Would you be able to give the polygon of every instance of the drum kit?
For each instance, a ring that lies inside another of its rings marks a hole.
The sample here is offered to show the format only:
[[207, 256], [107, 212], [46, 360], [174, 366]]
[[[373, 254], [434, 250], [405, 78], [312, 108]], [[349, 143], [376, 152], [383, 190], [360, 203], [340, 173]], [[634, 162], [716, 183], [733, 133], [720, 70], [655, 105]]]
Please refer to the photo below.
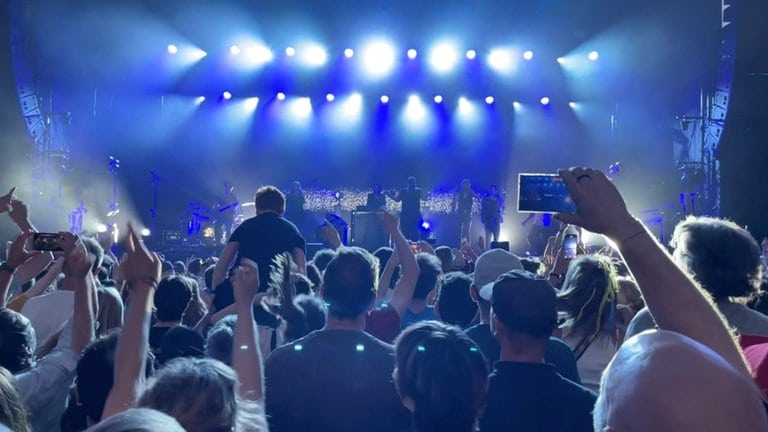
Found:
[[180, 218], [180, 230], [186, 237], [186, 244], [196, 243], [212, 245], [217, 244], [225, 244], [234, 230], [255, 211], [253, 203], [241, 203], [236, 201], [224, 204], [215, 204], [210, 206], [198, 201], [191, 201]]

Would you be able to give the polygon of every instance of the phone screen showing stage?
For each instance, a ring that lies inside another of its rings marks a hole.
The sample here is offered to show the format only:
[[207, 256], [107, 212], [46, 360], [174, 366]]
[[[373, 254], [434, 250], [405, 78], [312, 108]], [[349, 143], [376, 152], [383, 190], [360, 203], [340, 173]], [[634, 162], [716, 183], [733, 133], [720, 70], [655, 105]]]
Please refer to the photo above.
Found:
[[570, 195], [566, 185], [559, 176], [552, 174], [519, 174], [519, 179], [518, 212], [527, 213], [572, 213], [576, 211], [575, 205]]

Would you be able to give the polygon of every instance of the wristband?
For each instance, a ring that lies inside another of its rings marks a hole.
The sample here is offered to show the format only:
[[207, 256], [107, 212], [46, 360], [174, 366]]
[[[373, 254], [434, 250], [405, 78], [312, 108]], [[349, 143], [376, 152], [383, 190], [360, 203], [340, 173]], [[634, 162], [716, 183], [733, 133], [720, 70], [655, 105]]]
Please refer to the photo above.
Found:
[[6, 272], [14, 275], [16, 268], [13, 267], [6, 262], [2, 262], [4, 263], [0, 264], [0, 271]]
[[159, 284], [158, 280], [152, 277], [143, 277], [145, 278], [140, 278], [129, 281], [129, 284], [134, 285], [132, 284], [141, 283], [145, 283], [155, 289], [157, 288]]

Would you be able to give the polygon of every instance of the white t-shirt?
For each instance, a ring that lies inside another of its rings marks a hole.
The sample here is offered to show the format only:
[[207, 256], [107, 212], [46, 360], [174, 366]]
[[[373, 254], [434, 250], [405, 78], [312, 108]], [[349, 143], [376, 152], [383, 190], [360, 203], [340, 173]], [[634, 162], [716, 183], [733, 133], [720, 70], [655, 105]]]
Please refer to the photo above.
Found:
[[38, 348], [41, 346], [62, 329], [67, 320], [72, 316], [74, 307], [74, 292], [66, 290], [57, 290], [48, 294], [32, 298], [27, 301], [22, 309], [21, 313], [29, 319], [35, 331]]

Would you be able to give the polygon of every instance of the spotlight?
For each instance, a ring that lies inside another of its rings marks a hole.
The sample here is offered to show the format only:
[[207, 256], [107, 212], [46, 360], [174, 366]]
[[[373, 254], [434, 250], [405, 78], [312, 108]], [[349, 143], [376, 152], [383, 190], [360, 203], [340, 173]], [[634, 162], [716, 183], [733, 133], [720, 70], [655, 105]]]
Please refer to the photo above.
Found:
[[559, 57], [558, 59], [557, 57], [557, 62], [561, 65], [565, 64], [566, 62], [566, 58], [564, 57]]
[[262, 45], [252, 47], [248, 51], [248, 55], [250, 59], [254, 62], [258, 64], [262, 64], [267, 63], [273, 60], [274, 56], [273, 52], [267, 47]]
[[475, 50], [470, 50], [466, 51], [466, 58], [470, 60], [474, 60], [475, 59], [477, 54]]
[[597, 51], [593, 51], [588, 54], [588, 59], [591, 61], [597, 61], [599, 58], [599, 52]]
[[406, 118], [411, 121], [418, 121], [422, 120], [426, 116], [427, 112], [421, 101], [420, 96], [413, 94], [408, 97], [408, 101], [405, 110]]
[[520, 109], [522, 106], [521, 102], [515, 101], [513, 103], [513, 108], [516, 110]]
[[435, 103], [439, 104], [443, 102], [443, 97], [441, 95], [437, 95], [433, 98]]
[[344, 56], [347, 58], [352, 58], [354, 55], [354, 50], [350, 48], [348, 48], [344, 50]]
[[530, 50], [528, 50], [524, 52], [523, 55], [524, 60], [528, 61], [532, 60], [534, 56], [534, 52]]
[[205, 96], [200, 96], [195, 99], [195, 104], [198, 105], [202, 104], [206, 99]]
[[293, 47], [290, 46], [286, 48], [285, 51], [286, 56], [291, 57], [292, 57], [296, 55], [296, 49]]
[[98, 233], [103, 233], [107, 231], [108, 229], [108, 227], [104, 224], [99, 223], [95, 225], [95, 228]]
[[326, 94], [326, 100], [329, 102], [333, 102], [335, 98], [335, 95], [331, 93], [327, 93], [329, 94]]
[[570, 104], [568, 104], [570, 108], [575, 109], [577, 107], [577, 103], [572, 101], [570, 102], [568, 103]]
[[407, 53], [407, 57], [410, 59], [414, 59], [417, 57], [417, 53], [418, 54], [416, 49], [408, 49]]
[[513, 65], [512, 55], [510, 51], [505, 49], [494, 49], [490, 51], [488, 58], [488, 65], [493, 69], [500, 72], [508, 72], [512, 69]]
[[251, 112], [255, 111], [258, 106], [259, 101], [259, 97], [250, 97], [252, 98], [247, 98], [244, 102], [244, 108], [247, 112]]
[[550, 103], [550, 98], [545, 96], [546, 97], [542, 97], [540, 100], [541, 105], [546, 106], [548, 106]]
[[431, 224], [427, 221], [423, 221], [421, 225], [421, 228], [424, 230], [429, 230], [431, 228]]
[[466, 97], [463, 96], [459, 98], [458, 102], [458, 106], [460, 110], [465, 110], [471, 107], [470, 103]]
[[430, 53], [429, 62], [433, 69], [439, 72], [446, 72], [452, 69], [457, 62], [458, 58], [457, 50], [454, 45], [447, 43], [442, 43], [435, 46]]
[[493, 104], [495, 100], [493, 96], [487, 96], [485, 99], [485, 103], [489, 105]]
[[286, 99], [286, 94], [283, 92], [278, 92], [276, 96], [276, 98], [280, 101], [282, 101]]
[[295, 99], [291, 105], [291, 111], [294, 116], [300, 119], [306, 119], [311, 115], [312, 111], [311, 98], [306, 97]]
[[232, 96], [231, 92], [227, 91], [224, 91], [222, 94], [222, 98], [225, 100], [229, 100], [233, 97]]
[[231, 45], [229, 51], [230, 49], [230, 54], [234, 56], [238, 56], [241, 52], [241, 50], [239, 46], [237, 45]]
[[177, 46], [173, 44], [169, 44], [167, 47], [167, 52], [172, 55], [174, 55], [178, 53], [178, 48]]
[[380, 101], [382, 104], [386, 104], [389, 103], [390, 99], [389, 96], [385, 95], [383, 95], [380, 97]]
[[362, 95], [359, 93], [354, 93], [346, 100], [343, 107], [344, 113], [348, 116], [357, 116], [361, 113], [362, 107]]
[[322, 47], [318, 45], [309, 45], [305, 50], [303, 55], [303, 59], [308, 65], [313, 66], [320, 66], [324, 64], [327, 60], [327, 54], [326, 50]]
[[381, 77], [390, 73], [394, 66], [395, 62], [395, 51], [391, 44], [385, 41], [380, 40], [369, 43], [364, 50], [363, 57], [363, 63], [366, 71], [374, 77]]
[[140, 234], [142, 235], [140, 236], [146, 237], [150, 236], [151, 233], [149, 229], [147, 228], [142, 228]]

